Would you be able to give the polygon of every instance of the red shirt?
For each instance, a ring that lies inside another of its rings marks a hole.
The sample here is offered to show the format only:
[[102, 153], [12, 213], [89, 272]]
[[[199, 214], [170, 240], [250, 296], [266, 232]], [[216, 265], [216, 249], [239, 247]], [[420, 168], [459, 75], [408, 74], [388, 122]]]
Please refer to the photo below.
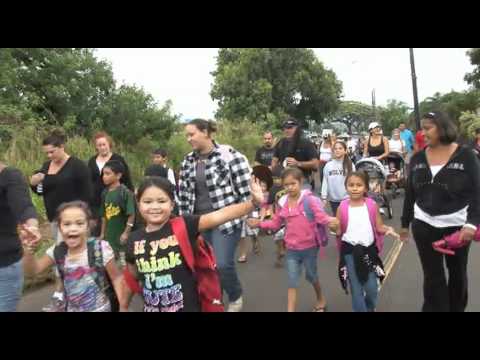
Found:
[[422, 130], [418, 130], [415, 137], [415, 141], [419, 151], [425, 149], [427, 145], [426, 146], [425, 138], [424, 134]]

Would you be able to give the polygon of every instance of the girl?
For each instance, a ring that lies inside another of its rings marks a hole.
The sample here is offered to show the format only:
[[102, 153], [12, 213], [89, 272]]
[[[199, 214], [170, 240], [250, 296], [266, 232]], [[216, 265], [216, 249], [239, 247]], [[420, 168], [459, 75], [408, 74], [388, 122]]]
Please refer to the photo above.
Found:
[[[126, 259], [128, 272], [126, 275], [131, 274], [135, 279], [140, 281], [144, 302], [144, 312], [201, 312], [199, 290], [195, 276], [188, 266], [187, 252], [180, 245], [180, 240], [173, 231], [173, 223], [180, 219], [184, 220], [186, 236], [188, 236], [189, 252], [201, 251], [197, 235], [234, 219], [240, 218], [248, 214], [263, 201], [263, 194], [260, 185], [255, 181], [251, 180], [251, 192], [253, 199], [238, 204], [234, 204], [203, 215], [185, 215], [175, 219], [171, 219], [172, 212], [174, 207], [174, 195], [170, 182], [164, 178], [152, 177], [144, 180], [138, 190], [137, 197], [140, 212], [146, 223], [146, 228], [132, 233], [127, 243]], [[126, 290], [129, 300], [132, 294], [129, 286]]]
[[[118, 305], [120, 305], [120, 311], [128, 311], [122, 293], [122, 275], [115, 265], [113, 250], [107, 242], [98, 240], [94, 238], [89, 238], [89, 222], [91, 218], [91, 213], [86, 203], [78, 201], [62, 204], [57, 211], [57, 219], [60, 232], [64, 241], [60, 245], [55, 245], [48, 249], [45, 255], [38, 259], [34, 258], [33, 251], [35, 246], [29, 241], [24, 241], [25, 254], [24, 259], [24, 269], [26, 274], [31, 276], [36, 275], [55, 265], [57, 266], [64, 287], [65, 311], [70, 312], [108, 312], [117, 310]], [[28, 234], [31, 230], [24, 226], [22, 230]]]
[[288, 276], [288, 312], [295, 312], [296, 305], [297, 289], [303, 265], [305, 267], [307, 280], [313, 285], [318, 300], [314, 308], [313, 312], [324, 312], [326, 308], [326, 300], [322, 293], [317, 273], [317, 257], [319, 249], [314, 228], [308, 219], [305, 210], [305, 206], [309, 206], [316, 223], [326, 225], [335, 230], [338, 223], [337, 219], [329, 216], [324, 212], [320, 202], [310, 191], [302, 189], [304, 179], [302, 171], [297, 168], [288, 168], [282, 175], [282, 182], [288, 193], [281, 199], [282, 207], [277, 210], [272, 221], [262, 221], [258, 219], [249, 219], [249, 226], [254, 227], [260, 227], [261, 229], [277, 231], [281, 227], [282, 223], [286, 223], [285, 244], [287, 249], [286, 260]]
[[340, 226], [337, 231], [337, 242], [340, 252], [339, 273], [343, 288], [347, 291], [346, 281], [349, 281], [351, 290], [353, 311], [358, 312], [374, 312], [376, 307], [378, 294], [378, 278], [383, 279], [384, 275], [382, 262], [379, 255], [383, 247], [383, 235], [389, 235], [398, 236], [392, 228], [384, 225], [375, 202], [371, 199], [366, 197], [369, 187], [368, 175], [363, 172], [353, 172], [347, 176], [346, 185], [349, 199], [342, 201], [337, 211], [337, 218], [340, 222]]
[[324, 172], [321, 193], [321, 197], [324, 201], [326, 206], [327, 199], [329, 201], [333, 214], [336, 214], [340, 202], [348, 197], [348, 196], [345, 186], [345, 182], [346, 176], [356, 169], [347, 153], [347, 148], [345, 142], [337, 141], [334, 145], [334, 159], [327, 163], [323, 171]]

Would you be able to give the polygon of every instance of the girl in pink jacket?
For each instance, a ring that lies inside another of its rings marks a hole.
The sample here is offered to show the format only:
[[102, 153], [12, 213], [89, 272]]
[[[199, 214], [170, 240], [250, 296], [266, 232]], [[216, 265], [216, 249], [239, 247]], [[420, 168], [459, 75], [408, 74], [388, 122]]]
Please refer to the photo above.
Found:
[[[334, 217], [328, 216], [324, 211], [319, 199], [308, 190], [302, 190], [304, 180], [302, 171], [296, 167], [286, 169], [282, 175], [282, 183], [288, 194], [279, 200], [280, 205], [271, 221], [261, 221], [257, 219], [249, 219], [248, 223], [251, 228], [259, 227], [266, 230], [278, 231], [282, 225], [286, 224], [285, 243], [287, 251], [286, 259], [288, 278], [288, 312], [295, 312], [297, 291], [303, 265], [306, 272], [306, 279], [313, 285], [317, 299], [313, 312], [324, 312], [326, 308], [326, 300], [322, 293], [317, 273], [317, 259], [319, 248], [315, 229], [316, 224], [327, 225], [334, 231], [340, 222]], [[307, 206], [313, 215], [313, 223], [309, 220], [305, 210]]]

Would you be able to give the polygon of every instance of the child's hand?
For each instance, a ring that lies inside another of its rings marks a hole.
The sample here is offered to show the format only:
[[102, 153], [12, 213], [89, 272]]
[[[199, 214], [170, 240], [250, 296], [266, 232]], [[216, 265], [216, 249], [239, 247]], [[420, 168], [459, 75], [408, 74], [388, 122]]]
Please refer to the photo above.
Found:
[[122, 235], [120, 237], [120, 243], [123, 245], [125, 245], [127, 242], [129, 235], [126, 233], [122, 233]]
[[250, 184], [250, 189], [252, 197], [253, 202], [257, 205], [261, 205], [264, 201], [264, 196], [261, 185], [260, 184], [260, 180], [253, 176], [252, 176]]
[[330, 230], [335, 231], [337, 230], [340, 224], [339, 220], [336, 218], [331, 218], [330, 222], [329, 222], [328, 226]]
[[401, 228], [399, 236], [400, 236], [400, 240], [404, 242], [408, 242], [409, 238], [409, 229], [407, 228]]
[[385, 236], [387, 236], [389, 235], [396, 238], [398, 240], [402, 239], [401, 238], [399, 234], [395, 232], [394, 228], [392, 227], [386, 226], [385, 229]]
[[248, 219], [247, 220], [247, 224], [251, 229], [258, 228], [261, 222], [261, 220], [260, 219], [250, 218]]
[[24, 224], [20, 225], [19, 237], [21, 241], [21, 242], [25, 249], [31, 253], [33, 253], [41, 238], [41, 234], [38, 228], [36, 227], [30, 227]]

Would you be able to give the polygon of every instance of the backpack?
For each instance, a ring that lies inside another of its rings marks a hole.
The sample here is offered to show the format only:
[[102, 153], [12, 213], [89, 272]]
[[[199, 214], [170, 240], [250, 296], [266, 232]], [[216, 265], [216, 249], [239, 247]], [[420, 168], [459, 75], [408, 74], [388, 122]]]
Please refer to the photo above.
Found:
[[[112, 312], [119, 312], [119, 302], [113, 287], [113, 285], [103, 263], [103, 255], [100, 241], [95, 238], [90, 238], [87, 242], [88, 263], [90, 267], [95, 269], [95, 273], [93, 275], [95, 282], [100, 289], [106, 294], [110, 302]], [[63, 283], [65, 274], [64, 268], [65, 264], [65, 260], [68, 250], [66, 243], [62, 242], [54, 248], [54, 258], [60, 277]], [[67, 303], [64, 308], [67, 309]]]
[[197, 290], [199, 295], [199, 299], [202, 312], [224, 312], [224, 306], [222, 302], [223, 293], [221, 287], [220, 278], [216, 266], [216, 262], [214, 252], [210, 245], [206, 243], [202, 236], [197, 237], [198, 248], [194, 250], [188, 236], [186, 225], [183, 217], [177, 217], [170, 220], [172, 230], [178, 241], [182, 254], [186, 261], [187, 265], [194, 275], [197, 281]]
[[[374, 236], [377, 248], [379, 253], [381, 253], [383, 249], [384, 241], [384, 235], [378, 232], [376, 226], [377, 206], [374, 200], [370, 198], [366, 197], [365, 202], [367, 206], [368, 211], [371, 225], [373, 229]], [[337, 238], [337, 246], [340, 251], [341, 248], [341, 239], [344, 233], [346, 232], [348, 223], [348, 212], [350, 200], [348, 199], [342, 201], [339, 206], [340, 212], [341, 234]]]
[[[120, 184], [119, 188], [120, 200], [120, 206], [123, 213], [126, 213], [127, 209], [126, 209], [125, 205], [128, 200], [128, 196], [133, 193], [123, 184]], [[133, 225], [131, 231], [134, 231], [144, 227], [144, 223], [139, 211], [136, 200], [134, 195], [134, 202], [133, 200], [134, 208], [134, 214], [135, 212]], [[108, 193], [108, 189], [103, 189], [101, 196], [101, 202], [104, 206], [106, 198], [106, 194]]]
[[318, 200], [318, 204], [323, 211], [323, 206], [319, 198], [312, 196], [306, 195], [303, 201], [305, 215], [314, 228], [315, 235], [315, 239], [319, 247], [327, 247], [329, 239], [326, 230], [325, 225], [319, 224], [315, 222], [314, 214], [312, 208], [311, 210], [310, 201], [314, 201]]

